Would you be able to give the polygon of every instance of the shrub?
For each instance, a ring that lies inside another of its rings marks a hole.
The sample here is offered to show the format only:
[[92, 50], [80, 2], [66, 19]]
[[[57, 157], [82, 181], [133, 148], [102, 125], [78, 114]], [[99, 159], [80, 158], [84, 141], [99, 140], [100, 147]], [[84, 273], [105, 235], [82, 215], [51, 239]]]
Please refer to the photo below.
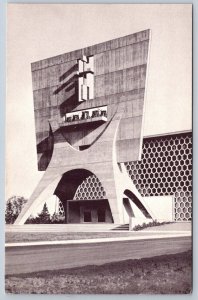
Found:
[[158, 226], [166, 224], [169, 224], [173, 222], [158, 222], [157, 220], [153, 220], [155, 221], [150, 222], [146, 224], [146, 223], [141, 224], [143, 225], [138, 225], [134, 226], [133, 230], [136, 231], [142, 230], [142, 229], [151, 227]]

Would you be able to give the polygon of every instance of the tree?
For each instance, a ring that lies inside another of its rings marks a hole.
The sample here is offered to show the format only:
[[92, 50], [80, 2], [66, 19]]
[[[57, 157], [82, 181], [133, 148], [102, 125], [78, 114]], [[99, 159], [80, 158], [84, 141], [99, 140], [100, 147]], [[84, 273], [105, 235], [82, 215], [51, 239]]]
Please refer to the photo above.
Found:
[[48, 224], [51, 223], [50, 216], [47, 206], [47, 204], [45, 203], [42, 210], [40, 214], [38, 214], [38, 217], [40, 220], [39, 224], [40, 223]]
[[27, 201], [28, 200], [21, 196], [14, 196], [10, 198], [9, 198], [6, 203], [5, 218], [6, 224], [13, 224], [20, 213], [23, 207]]
[[6, 206], [5, 216], [5, 220], [7, 224], [12, 224], [14, 221], [14, 216], [12, 208], [12, 203], [9, 201]]

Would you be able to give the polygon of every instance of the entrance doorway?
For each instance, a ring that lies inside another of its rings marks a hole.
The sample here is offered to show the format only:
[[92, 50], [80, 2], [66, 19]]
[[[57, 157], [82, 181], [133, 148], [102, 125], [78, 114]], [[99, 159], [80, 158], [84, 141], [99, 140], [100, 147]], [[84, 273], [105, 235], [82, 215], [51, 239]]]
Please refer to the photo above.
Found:
[[106, 213], [105, 209], [101, 208], [99, 208], [97, 212], [98, 216], [98, 222], [105, 222], [106, 221], [105, 214]]
[[84, 222], [92, 222], [91, 213], [91, 211], [84, 211]]
[[107, 199], [98, 199], [96, 200], [68, 200], [67, 203], [67, 217], [68, 223], [111, 223], [113, 222], [112, 215], [110, 209], [109, 204]]

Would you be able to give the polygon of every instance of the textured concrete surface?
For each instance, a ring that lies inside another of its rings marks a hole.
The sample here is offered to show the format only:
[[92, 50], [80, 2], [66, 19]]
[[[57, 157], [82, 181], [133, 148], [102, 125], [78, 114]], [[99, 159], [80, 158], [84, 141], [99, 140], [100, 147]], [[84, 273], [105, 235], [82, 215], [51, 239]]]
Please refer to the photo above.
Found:
[[[131, 200], [131, 202], [136, 199], [141, 206], [145, 209], [150, 218], [156, 219], [156, 217], [146, 204], [144, 200], [135, 187], [128, 175], [125, 167], [123, 164], [118, 166], [116, 152], [116, 138], [118, 129], [121, 119], [121, 114], [116, 114], [104, 132], [95, 142], [91, 147], [83, 151], [77, 151], [66, 141], [54, 145], [53, 155], [49, 165], [38, 185], [15, 222], [16, 225], [20, 225], [24, 223], [35, 208], [42, 203], [44, 203], [49, 196], [55, 193], [63, 203], [65, 210], [67, 206], [67, 200], [72, 200], [78, 186], [84, 179], [91, 174], [95, 174], [97, 176], [105, 190], [114, 223], [122, 224], [124, 223], [123, 214], [123, 197], [125, 192], [128, 191], [127, 195]], [[147, 218], [141, 211], [142, 219], [146, 219]], [[52, 128], [53, 132], [55, 130], [56, 122]], [[80, 174], [85, 177], [81, 178]], [[63, 173], [66, 179], [63, 178]], [[83, 174], [82, 170], [85, 170]]]
[[[146, 82], [147, 62], [148, 58], [150, 31], [145, 30], [140, 32], [106, 42], [58, 56], [49, 58], [32, 64], [32, 74], [34, 106], [38, 160], [38, 166], [39, 170], [45, 170], [48, 165], [52, 155], [53, 149], [53, 139], [51, 135], [49, 124], [49, 120], [63, 121], [63, 117], [66, 113], [91, 108], [107, 105], [107, 110], [108, 122], [116, 111], [123, 114], [117, 137], [116, 149], [118, 162], [124, 162], [138, 159], [140, 155], [139, 151], [141, 146], [141, 133], [144, 103], [144, 98]], [[77, 74], [78, 70], [77, 61], [83, 55], [94, 56], [94, 99], [89, 101], [78, 102], [78, 78]], [[82, 127], [70, 130], [62, 129], [65, 137], [70, 144], [77, 149], [79, 146], [91, 144], [96, 137], [101, 133], [105, 125], [90, 127]]]

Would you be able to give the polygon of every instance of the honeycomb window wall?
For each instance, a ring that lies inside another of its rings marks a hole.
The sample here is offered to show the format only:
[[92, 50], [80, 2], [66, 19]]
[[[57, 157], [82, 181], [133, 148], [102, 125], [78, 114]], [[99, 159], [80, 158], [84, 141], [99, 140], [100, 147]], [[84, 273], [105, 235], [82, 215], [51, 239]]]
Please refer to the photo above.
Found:
[[65, 213], [63, 205], [61, 201], [59, 199], [58, 206], [58, 212], [59, 216], [65, 216]]
[[74, 199], [77, 200], [90, 200], [105, 199], [106, 194], [102, 185], [98, 178], [94, 175], [90, 175], [92, 176], [87, 177], [78, 188], [75, 194]]
[[155, 137], [144, 139], [142, 153], [141, 161], [131, 162], [125, 163], [128, 173], [136, 187], [142, 196], [157, 196], [174, 195], [174, 211], [175, 221], [187, 221], [191, 220], [192, 208], [192, 137], [191, 132], [187, 134], [180, 134], [168, 136]]
[[[192, 133], [184, 133], [182, 134], [169, 135], [149, 138], [144, 138], [143, 143], [142, 154], [141, 161], [129, 162], [125, 163], [126, 168], [130, 177], [138, 190], [143, 197], [148, 196], [157, 196], [174, 195], [174, 211], [175, 221], [190, 221], [192, 213]], [[106, 195], [104, 189], [96, 176], [92, 175], [82, 182], [82, 183], [77, 190], [74, 197], [75, 200], [82, 200], [105, 199]]]

